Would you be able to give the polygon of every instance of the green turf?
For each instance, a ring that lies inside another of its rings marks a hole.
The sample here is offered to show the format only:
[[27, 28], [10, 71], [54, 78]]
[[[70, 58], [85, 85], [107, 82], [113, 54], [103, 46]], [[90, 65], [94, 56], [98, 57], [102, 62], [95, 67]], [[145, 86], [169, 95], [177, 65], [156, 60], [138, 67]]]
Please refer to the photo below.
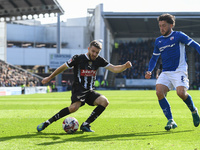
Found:
[[[154, 91], [133, 91], [97, 91], [106, 96], [110, 103], [106, 110], [104, 112], [96, 121], [91, 124], [92, 128], [91, 129], [96, 131], [93, 133], [84, 133], [79, 130], [74, 134], [66, 134], [62, 128], [62, 124], [63, 118], [54, 123], [40, 133], [37, 133], [36, 129], [37, 125], [46, 120], [59, 111], [71, 103], [70, 98], [71, 92], [40, 94], [13, 96], [0, 96], [0, 149], [11, 150], [48, 150], [62, 150], [72, 148], [76, 150], [81, 150], [85, 149], [90, 150], [180, 150], [200, 150], [200, 127], [194, 127], [191, 113], [187, 107], [177, 95], [175, 91], [169, 92], [167, 96], [169, 102], [170, 102], [174, 119], [179, 127], [169, 131], [164, 130], [167, 121], [159, 105]], [[78, 119], [80, 125], [84, 121], [85, 121], [95, 107], [85, 105], [76, 112], [69, 115]], [[199, 91], [188, 91], [193, 98], [195, 105], [200, 108], [200, 104]]]

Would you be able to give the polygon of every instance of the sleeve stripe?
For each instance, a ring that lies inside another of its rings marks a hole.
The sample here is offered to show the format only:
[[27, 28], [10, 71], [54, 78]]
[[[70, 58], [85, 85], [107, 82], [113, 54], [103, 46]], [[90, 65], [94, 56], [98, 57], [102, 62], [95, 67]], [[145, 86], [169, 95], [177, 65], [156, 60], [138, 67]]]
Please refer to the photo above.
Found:
[[193, 41], [192, 39], [187, 45], [189, 46]]
[[110, 63], [107, 64], [109, 65], [107, 65], [103, 68], [108, 68], [106, 67], [110, 66]]
[[153, 55], [158, 56], [161, 54], [159, 53], [153, 53]]
[[72, 68], [70, 67], [69, 66], [66, 61], [65, 63], [68, 68]]

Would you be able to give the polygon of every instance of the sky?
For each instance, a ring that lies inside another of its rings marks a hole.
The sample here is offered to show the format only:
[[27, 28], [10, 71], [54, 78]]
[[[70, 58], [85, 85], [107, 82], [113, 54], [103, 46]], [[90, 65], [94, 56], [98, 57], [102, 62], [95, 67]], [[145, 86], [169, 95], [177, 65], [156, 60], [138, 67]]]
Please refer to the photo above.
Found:
[[[106, 12], [200, 12], [200, 0], [134, 0], [84, 0], [57, 0], [65, 12], [64, 15], [61, 15], [61, 21], [66, 21], [67, 19], [74, 18], [86, 17], [87, 15], [87, 9], [90, 8], [95, 8], [98, 4], [103, 4], [103, 11]], [[40, 20], [42, 24], [43, 23], [53, 23], [57, 21], [57, 17], [50, 17], [52, 18], [48, 18]]]

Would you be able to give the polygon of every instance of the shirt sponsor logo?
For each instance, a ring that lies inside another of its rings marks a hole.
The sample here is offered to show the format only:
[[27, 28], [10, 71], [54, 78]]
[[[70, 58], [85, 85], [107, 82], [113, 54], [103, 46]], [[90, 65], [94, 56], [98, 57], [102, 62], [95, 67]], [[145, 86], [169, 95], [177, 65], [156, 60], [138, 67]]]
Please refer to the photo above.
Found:
[[175, 43], [171, 45], [167, 45], [159, 48], [160, 52], [164, 51], [166, 48], [175, 46]]
[[82, 69], [80, 75], [83, 76], [95, 76], [96, 74], [96, 70], [86, 70]]

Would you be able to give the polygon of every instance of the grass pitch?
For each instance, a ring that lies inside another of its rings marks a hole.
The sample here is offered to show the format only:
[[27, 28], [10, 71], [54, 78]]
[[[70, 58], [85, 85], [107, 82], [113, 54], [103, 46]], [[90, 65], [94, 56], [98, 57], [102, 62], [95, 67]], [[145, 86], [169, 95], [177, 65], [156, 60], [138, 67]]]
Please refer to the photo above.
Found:
[[[97, 91], [106, 96], [110, 103], [109, 105], [99, 118], [91, 124], [94, 133], [86, 133], [79, 130], [74, 134], [66, 134], [62, 128], [62, 124], [63, 118], [54, 123], [40, 133], [37, 132], [36, 128], [38, 124], [47, 120], [63, 108], [69, 106], [71, 102], [71, 92], [54, 93], [13, 96], [0, 96], [0, 149], [11, 150], [47, 150], [45, 149], [56, 150], [69, 149], [82, 150], [84, 149], [91, 150], [163, 150], [167, 149], [174, 150], [200, 150], [200, 127], [194, 127], [191, 113], [187, 107], [177, 95], [175, 91], [170, 91], [167, 96], [168, 100], [171, 105], [173, 116], [178, 126], [176, 129], [168, 131], [163, 130], [167, 122], [167, 121], [159, 105], [154, 91]], [[86, 104], [76, 112], [68, 116], [76, 117], [80, 124], [86, 120], [94, 108]], [[199, 91], [188, 91], [192, 97], [195, 104], [200, 110], [200, 104]]]

